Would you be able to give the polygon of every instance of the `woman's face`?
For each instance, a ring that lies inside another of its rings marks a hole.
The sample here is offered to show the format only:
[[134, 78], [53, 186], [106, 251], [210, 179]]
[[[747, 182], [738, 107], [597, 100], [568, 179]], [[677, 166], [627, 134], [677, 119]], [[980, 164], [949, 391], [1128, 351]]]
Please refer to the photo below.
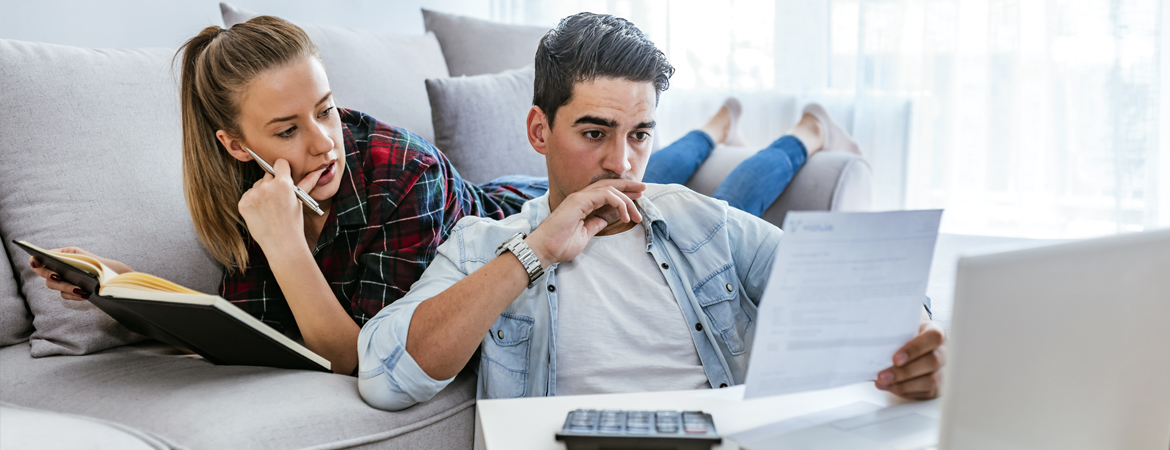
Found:
[[[227, 136], [222, 130], [216, 134], [233, 156], [243, 161], [252, 161], [251, 157], [241, 147], [245, 146], [275, 167], [277, 159], [285, 159], [289, 164], [292, 181], [301, 187], [324, 207], [329, 205], [341, 182], [341, 175], [345, 169], [343, 131], [324, 68], [316, 57], [309, 56], [295, 62], [266, 71], [250, 82], [238, 99], [240, 112], [239, 125], [244, 139], [237, 140]], [[300, 184], [305, 177], [319, 174], [319, 178], [311, 190]]]

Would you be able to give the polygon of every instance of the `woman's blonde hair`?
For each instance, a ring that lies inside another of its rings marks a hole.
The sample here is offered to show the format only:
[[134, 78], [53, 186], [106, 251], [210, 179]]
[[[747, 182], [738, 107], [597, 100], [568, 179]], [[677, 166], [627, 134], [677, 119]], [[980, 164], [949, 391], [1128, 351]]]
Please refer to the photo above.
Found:
[[261, 174], [256, 164], [241, 162], [230, 155], [215, 136], [217, 130], [225, 130], [231, 137], [242, 138], [239, 121], [241, 94], [255, 77], [264, 72], [299, 60], [307, 56], [318, 56], [318, 50], [306, 33], [299, 27], [276, 17], [259, 16], [226, 29], [216, 26], [207, 27], [181, 47], [175, 58], [182, 58], [180, 89], [183, 137], [183, 177], [185, 198], [199, 238], [212, 255], [230, 270], [246, 270], [248, 259], [245, 224], [237, 205], [242, 195]]

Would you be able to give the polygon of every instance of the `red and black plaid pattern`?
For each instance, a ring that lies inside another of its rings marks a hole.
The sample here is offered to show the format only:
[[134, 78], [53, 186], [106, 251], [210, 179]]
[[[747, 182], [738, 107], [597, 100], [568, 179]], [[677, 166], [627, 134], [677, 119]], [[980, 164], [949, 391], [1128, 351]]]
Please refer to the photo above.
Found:
[[[460, 218], [471, 215], [500, 219], [517, 212], [530, 197], [510, 187], [491, 186], [488, 191], [462, 179], [444, 155], [429, 143], [413, 133], [381, 123], [361, 112], [338, 109], [344, 129], [346, 170], [314, 252], [316, 261], [337, 299], [358, 325], [362, 325], [382, 309], [403, 296], [437, 254], [436, 250]], [[282, 332], [296, 325], [291, 312], [259, 245], [249, 242], [249, 265], [246, 272], [225, 270], [219, 295]]]

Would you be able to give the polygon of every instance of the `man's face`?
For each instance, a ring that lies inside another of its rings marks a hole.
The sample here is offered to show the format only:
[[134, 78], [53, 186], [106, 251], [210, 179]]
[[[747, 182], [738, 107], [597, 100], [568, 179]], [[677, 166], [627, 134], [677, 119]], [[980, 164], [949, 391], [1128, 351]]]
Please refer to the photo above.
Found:
[[[574, 84], [571, 100], [557, 110], [554, 124], [551, 128], [547, 126], [547, 117], [536, 108], [530, 115], [529, 127], [530, 139], [538, 152], [546, 155], [550, 188], [550, 208], [555, 209], [568, 195], [578, 191], [601, 179], [618, 178], [641, 181], [652, 147], [652, 135], [655, 125], [656, 91], [653, 83], [606, 77]], [[534, 121], [543, 120], [544, 126], [534, 130]], [[535, 139], [534, 133], [538, 134], [544, 139]]]

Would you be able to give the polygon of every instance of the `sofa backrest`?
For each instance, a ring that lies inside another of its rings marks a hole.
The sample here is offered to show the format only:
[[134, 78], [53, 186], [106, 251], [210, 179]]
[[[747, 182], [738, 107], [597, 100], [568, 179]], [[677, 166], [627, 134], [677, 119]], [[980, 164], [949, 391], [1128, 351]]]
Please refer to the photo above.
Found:
[[506, 24], [430, 10], [423, 8], [422, 13], [426, 30], [435, 34], [439, 41], [451, 76], [455, 77], [497, 73], [534, 64], [537, 47], [542, 37], [551, 29], [547, 27]]
[[[310, 37], [318, 47], [338, 106], [364, 112], [385, 123], [407, 129], [430, 142], [434, 141], [431, 109], [424, 81], [429, 78], [448, 77], [448, 71], [439, 42], [434, 34], [412, 35], [360, 30], [302, 23], [297, 23]], [[224, 22], [227, 27], [246, 21], [259, 14], [225, 3], [220, 3]]]

